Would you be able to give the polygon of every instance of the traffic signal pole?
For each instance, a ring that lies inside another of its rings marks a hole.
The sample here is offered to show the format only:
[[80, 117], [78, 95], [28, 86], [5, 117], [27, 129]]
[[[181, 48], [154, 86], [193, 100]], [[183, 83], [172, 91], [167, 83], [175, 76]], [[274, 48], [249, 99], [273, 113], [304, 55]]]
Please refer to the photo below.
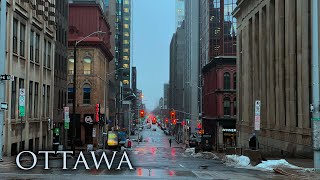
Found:
[[[0, 73], [1, 75], [5, 74], [6, 60], [6, 49], [5, 51], [6, 45], [6, 0], [1, 0], [0, 19]], [[2, 110], [0, 110], [0, 161], [3, 161], [3, 125], [5, 121], [4, 116], [4, 111]], [[5, 81], [0, 82], [0, 102], [5, 102]]]
[[316, 170], [320, 170], [320, 114], [319, 109], [320, 111], [319, 94], [319, 50], [318, 52], [319, 45], [318, 32], [319, 34], [318, 20], [319, 22], [318, 15], [318, 0], [312, 0], [312, 33], [312, 104], [314, 108], [312, 112], [312, 119], [313, 139], [314, 161], [314, 167]]

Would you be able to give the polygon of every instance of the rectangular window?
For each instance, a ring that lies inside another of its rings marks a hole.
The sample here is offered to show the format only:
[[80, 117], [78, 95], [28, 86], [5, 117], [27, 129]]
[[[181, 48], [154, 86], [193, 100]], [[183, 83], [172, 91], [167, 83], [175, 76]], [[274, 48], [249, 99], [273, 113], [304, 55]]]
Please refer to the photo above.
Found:
[[18, 29], [18, 20], [14, 19], [13, 20], [13, 52], [16, 53], [17, 53], [17, 47], [18, 41], [17, 43], [18, 39], [17, 41], [18, 32], [17, 27]]
[[46, 51], [47, 47], [46, 49], [47, 43], [47, 42], [44, 38], [44, 42], [43, 55], [43, 66], [46, 67], [46, 58], [47, 56]]
[[91, 88], [83, 88], [83, 104], [90, 104], [90, 98]]
[[46, 97], [45, 96], [46, 90], [46, 86], [47, 85], [43, 84], [42, 93], [43, 97], [42, 104], [42, 116], [44, 117], [45, 116], [46, 106], [46, 101], [45, 103]]
[[48, 46], [47, 59], [47, 67], [50, 68], [51, 68], [51, 44], [52, 43], [48, 42]]
[[29, 84], [29, 117], [32, 117], [32, 113], [33, 105], [32, 101], [33, 99], [32, 100], [33, 96], [33, 81], [30, 81]]
[[17, 91], [16, 89], [16, 85], [17, 79], [15, 76], [14, 81], [12, 81], [11, 94], [11, 119], [14, 119], [15, 118], [16, 108], [16, 102], [17, 104], [16, 98], [17, 100], [16, 94], [17, 96], [16, 91]]
[[35, 62], [38, 63], [39, 63], [40, 52], [39, 48], [40, 50], [40, 35], [36, 33], [35, 49]]
[[20, 24], [20, 56], [25, 57], [25, 25], [21, 23]]
[[35, 86], [34, 101], [34, 117], [36, 117], [37, 119], [38, 115], [38, 103], [39, 97], [38, 99], [39, 89], [39, 83], [35, 82]]
[[34, 33], [31, 29], [30, 36], [30, 61], [34, 61]]
[[49, 117], [49, 114], [50, 110], [49, 112], [50, 104], [50, 86], [47, 86], [47, 109], [46, 114], [47, 112], [47, 117]]
[[24, 87], [24, 79], [20, 78], [19, 79], [19, 89], [25, 88]]
[[68, 88], [68, 103], [73, 103], [73, 102], [74, 94], [73, 96], [74, 92], [74, 88]]

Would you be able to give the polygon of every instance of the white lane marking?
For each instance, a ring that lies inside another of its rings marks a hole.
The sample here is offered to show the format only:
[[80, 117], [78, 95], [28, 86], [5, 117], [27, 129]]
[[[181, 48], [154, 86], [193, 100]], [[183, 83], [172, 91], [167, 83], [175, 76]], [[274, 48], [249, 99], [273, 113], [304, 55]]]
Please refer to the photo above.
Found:
[[182, 164], [178, 164], [182, 167], [185, 168]]

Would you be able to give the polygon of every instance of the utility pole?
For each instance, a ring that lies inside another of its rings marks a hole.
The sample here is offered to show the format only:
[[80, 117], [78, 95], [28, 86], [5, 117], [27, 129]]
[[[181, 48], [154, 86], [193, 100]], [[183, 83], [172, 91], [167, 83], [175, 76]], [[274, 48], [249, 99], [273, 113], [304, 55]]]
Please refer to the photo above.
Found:
[[[6, 60], [6, 0], [1, 0], [0, 19], [0, 75], [5, 74]], [[0, 110], [0, 161], [3, 161], [3, 133], [4, 115], [4, 111]], [[0, 102], [4, 102], [5, 100], [5, 81], [0, 82]]]
[[312, 90], [312, 101], [313, 111], [311, 108], [312, 114], [313, 141], [314, 159], [314, 167], [316, 170], [320, 170], [320, 117], [319, 110], [320, 106], [319, 99], [319, 50], [318, 52], [319, 45], [318, 32], [319, 34], [318, 21], [318, 0], [312, 0], [312, 37]]

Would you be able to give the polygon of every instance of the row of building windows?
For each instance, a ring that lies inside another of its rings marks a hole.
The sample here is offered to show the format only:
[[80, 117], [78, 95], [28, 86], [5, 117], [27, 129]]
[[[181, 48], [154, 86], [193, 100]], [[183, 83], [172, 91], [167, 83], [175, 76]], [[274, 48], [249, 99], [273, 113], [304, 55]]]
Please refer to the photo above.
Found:
[[[229, 90], [227, 89], [231, 89], [230, 75], [231, 74], [227, 72], [225, 73], [224, 74], [224, 89]], [[236, 73], [234, 73], [233, 76], [233, 89], [236, 89]]]
[[[82, 97], [83, 103], [84, 104], [91, 104], [91, 89], [90, 85], [86, 84], [85, 84], [82, 89], [83, 99]], [[69, 85], [68, 92], [68, 103], [73, 103], [74, 95], [74, 89], [73, 87]]]
[[[21, 56], [21, 57], [26, 58], [26, 25], [14, 18], [13, 21], [12, 46], [12, 50], [14, 54]], [[40, 63], [40, 35], [31, 29], [30, 34], [30, 49], [29, 47], [30, 54], [29, 59], [31, 62]], [[43, 50], [43, 65], [44, 67], [51, 68], [52, 49], [52, 45], [50, 40], [46, 40], [44, 37], [42, 43], [41, 47], [43, 47], [42, 52]]]
[[[40, 87], [38, 82], [30, 81], [29, 80], [28, 101], [25, 102], [28, 103], [28, 111], [28, 115], [31, 119], [31, 117], [38, 118], [39, 112], [39, 101], [41, 100], [39, 94]], [[14, 119], [16, 118], [16, 110], [17, 112], [19, 93], [19, 89], [24, 89], [25, 87], [25, 83], [24, 79], [20, 78], [19, 79], [15, 77], [14, 81], [12, 81], [11, 94], [11, 118]], [[49, 85], [42, 84], [42, 90], [42, 117], [49, 117], [49, 111], [51, 98], [51, 89]], [[18, 81], [18, 86], [17, 84]]]
[[[83, 74], [87, 75], [92, 74], [92, 59], [90, 57], [86, 57], [84, 58], [83, 59]], [[74, 58], [72, 57], [73, 58], [69, 58], [68, 63], [68, 74], [73, 74], [74, 72]]]

